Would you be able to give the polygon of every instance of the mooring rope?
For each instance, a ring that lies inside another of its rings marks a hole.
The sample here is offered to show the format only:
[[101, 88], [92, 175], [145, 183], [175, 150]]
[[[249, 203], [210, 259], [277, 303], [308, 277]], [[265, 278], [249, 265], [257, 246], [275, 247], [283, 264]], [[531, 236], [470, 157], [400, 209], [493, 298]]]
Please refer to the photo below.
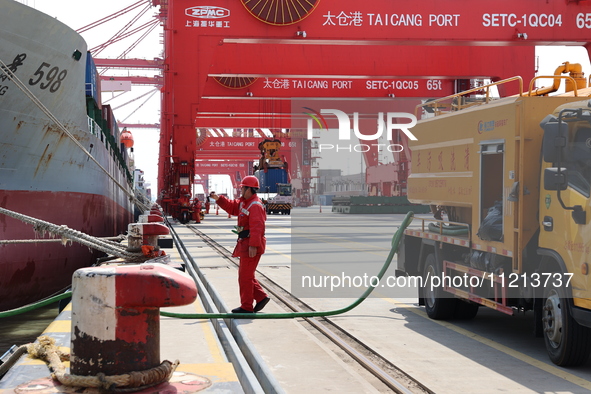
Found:
[[70, 355], [62, 353], [55, 344], [55, 339], [47, 336], [42, 336], [38, 338], [38, 343], [27, 344], [27, 351], [31, 357], [41, 359], [47, 362], [52, 371], [51, 377], [64, 385], [72, 387], [99, 388], [115, 392], [129, 392], [143, 390], [157, 385], [164, 382], [169, 381], [173, 374], [179, 364], [178, 359], [173, 363], [167, 360], [163, 361], [159, 366], [143, 371], [133, 371], [126, 374], [107, 376], [101, 372], [95, 376], [88, 376], [74, 375], [66, 373], [66, 368], [62, 362], [70, 360]]
[[50, 120], [54, 122], [63, 133], [68, 137], [93, 161], [117, 186], [125, 193], [129, 196], [131, 200], [143, 210], [149, 210], [149, 207], [139, 200], [137, 198], [134, 193], [128, 190], [103, 167], [91, 154], [65, 127], [44, 105], [27, 87], [8, 67], [0, 58], [0, 70], [7, 76], [9, 80], [13, 82], [23, 93], [28, 98], [44, 113], [48, 116]]
[[[51, 243], [64, 242], [60, 239], [24, 239], [22, 240], [0, 240], [0, 245], [5, 244], [18, 244], [39, 243]], [[109, 242], [112, 241], [121, 241], [127, 238], [123, 234], [115, 237], [96, 237], [96, 239], [102, 240], [109, 243], [113, 245], [117, 245], [117, 242]]]
[[124, 246], [108, 241], [104, 241], [100, 239], [70, 228], [64, 225], [58, 225], [22, 214], [0, 207], [0, 213], [1, 213], [29, 224], [33, 225], [36, 232], [43, 234], [48, 232], [55, 236], [61, 237], [63, 245], [70, 240], [100, 251], [131, 261], [143, 261], [148, 258], [141, 253], [133, 253], [126, 251]]

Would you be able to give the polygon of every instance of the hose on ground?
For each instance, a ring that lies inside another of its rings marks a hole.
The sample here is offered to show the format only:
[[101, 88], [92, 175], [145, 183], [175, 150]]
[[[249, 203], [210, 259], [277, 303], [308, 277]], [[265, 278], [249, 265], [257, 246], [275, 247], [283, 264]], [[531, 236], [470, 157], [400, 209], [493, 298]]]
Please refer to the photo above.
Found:
[[389, 267], [394, 256], [398, 251], [399, 245], [404, 231], [412, 221], [414, 213], [412, 211], [407, 213], [399, 228], [394, 235], [392, 239], [390, 252], [383, 266], [377, 276], [379, 280], [374, 284], [370, 283], [370, 287], [354, 302], [348, 306], [340, 309], [329, 311], [300, 312], [282, 313], [270, 313], [266, 314], [258, 313], [209, 313], [185, 314], [161, 311], [159, 315], [163, 316], [186, 319], [214, 319], [223, 318], [246, 319], [287, 319], [309, 317], [317, 317], [332, 316], [348, 312], [363, 302], [373, 291]]

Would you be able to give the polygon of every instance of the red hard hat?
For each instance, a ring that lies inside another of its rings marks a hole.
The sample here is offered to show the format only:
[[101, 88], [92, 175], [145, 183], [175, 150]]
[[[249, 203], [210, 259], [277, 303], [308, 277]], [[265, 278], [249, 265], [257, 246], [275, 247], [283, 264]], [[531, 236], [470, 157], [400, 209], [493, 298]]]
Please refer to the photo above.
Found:
[[258, 179], [254, 176], [246, 176], [242, 181], [240, 185], [240, 187], [244, 187], [244, 186], [248, 187], [259, 188], [259, 183]]

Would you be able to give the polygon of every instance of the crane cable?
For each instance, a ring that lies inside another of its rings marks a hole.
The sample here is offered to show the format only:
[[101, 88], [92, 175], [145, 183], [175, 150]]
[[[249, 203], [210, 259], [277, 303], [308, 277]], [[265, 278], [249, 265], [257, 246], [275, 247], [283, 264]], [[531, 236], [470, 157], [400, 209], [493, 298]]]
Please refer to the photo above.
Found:
[[90, 51], [97, 54], [109, 45], [122, 40], [135, 34], [143, 30], [159, 23], [156, 19], [155, 21], [146, 22], [146, 23], [129, 31], [111, 39], [110, 40], [91, 49]]
[[141, 0], [125, 8], [92, 23], [80, 28], [76, 30], [77, 33], [81, 33], [91, 29], [100, 25], [108, 21], [116, 18], [138, 7], [143, 3], [146, 3], [146, 0]]
[[136, 196], [125, 187], [110, 174], [72, 134], [65, 127], [24, 84], [9, 68], [0, 58], [0, 68], [8, 78], [11, 81], [43, 112], [48, 116], [50, 120], [54, 122], [62, 132], [72, 140], [96, 165], [126, 194], [130, 197], [130, 201], [132, 201], [136, 204], [143, 210], [149, 210], [149, 207], [139, 200], [138, 200]]
[[159, 91], [158, 89], [155, 89], [150, 92], [151, 94], [134, 110], [125, 118], [120, 122], [123, 123], [132, 116], [140, 109], [153, 97], [155, 93]]
[[152, 93], [152, 95], [154, 91], [158, 91], [160, 89], [155, 88], [153, 91], [149, 91], [144, 93], [143, 94], [128, 101], [118, 106], [113, 108], [113, 111], [117, 110], [140, 99]]
[[110, 45], [110, 43], [118, 41], [120, 37], [130, 33], [126, 33], [145, 13], [149, 11], [150, 5], [148, 4], [135, 16], [124, 26], [110, 38], [108, 40], [92, 49], [91, 48], [91, 52], [95, 55], [97, 55], [108, 46]]

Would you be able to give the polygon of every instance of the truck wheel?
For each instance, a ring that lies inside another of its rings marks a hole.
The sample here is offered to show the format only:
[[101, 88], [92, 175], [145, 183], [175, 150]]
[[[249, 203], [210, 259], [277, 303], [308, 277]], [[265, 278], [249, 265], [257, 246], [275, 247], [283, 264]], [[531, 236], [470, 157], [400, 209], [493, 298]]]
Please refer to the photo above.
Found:
[[290, 215], [290, 211], [292, 210], [288, 209], [286, 211], [287, 216], [288, 215]]
[[473, 319], [477, 315], [479, 308], [479, 304], [474, 303], [461, 300], [456, 300], [456, 304], [454, 312], [454, 318], [461, 320], [469, 320]]
[[560, 366], [576, 366], [585, 363], [588, 359], [591, 347], [591, 330], [577, 323], [572, 316], [568, 307], [567, 301], [564, 296], [564, 289], [551, 287], [544, 290], [544, 298], [542, 314], [542, 323], [545, 343], [548, 355], [552, 362]]
[[423, 294], [425, 306], [425, 310], [430, 319], [441, 320], [450, 319], [453, 315], [455, 310], [457, 300], [450, 295], [449, 293], [447, 297], [444, 297], [444, 292], [441, 285], [436, 286], [432, 286], [432, 278], [436, 277], [440, 277], [440, 269], [438, 268], [436, 259], [434, 254], [429, 254], [426, 259], [423, 274], [424, 285], [423, 290]]

